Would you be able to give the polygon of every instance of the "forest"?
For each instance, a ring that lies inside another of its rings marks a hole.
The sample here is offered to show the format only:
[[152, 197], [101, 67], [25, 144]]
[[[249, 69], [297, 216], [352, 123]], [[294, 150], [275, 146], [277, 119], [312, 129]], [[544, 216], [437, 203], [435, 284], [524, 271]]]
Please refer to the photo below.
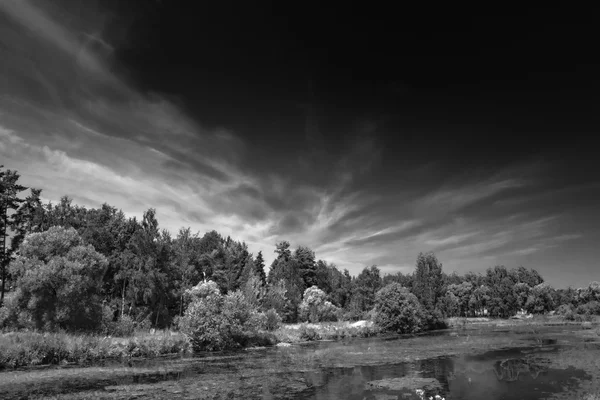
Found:
[[[583, 288], [552, 288], [537, 271], [520, 267], [510, 269], [500, 265], [488, 268], [484, 273], [448, 274], [442, 270], [442, 264], [433, 253], [417, 254], [414, 273], [382, 274], [377, 265], [366, 266], [356, 277], [326, 261], [318, 259], [314, 251], [302, 244], [294, 248], [285, 239], [274, 244], [275, 259], [267, 272], [262, 252], [253, 255], [246, 243], [221, 235], [216, 230], [197, 234], [189, 228], [181, 228], [175, 235], [160, 227], [156, 209], [147, 209], [139, 220], [106, 203], [99, 208], [87, 208], [74, 204], [66, 195], [57, 203], [42, 203], [40, 190], [19, 185], [19, 172], [0, 167], [0, 236], [1, 256], [0, 327], [5, 330], [31, 329], [35, 330], [100, 331], [111, 325], [126, 322], [135, 327], [176, 329], [190, 306], [190, 294], [207, 282], [214, 284], [221, 296], [240, 296], [238, 301], [255, 304], [257, 308], [284, 322], [375, 319], [377, 308], [386, 307], [385, 296], [405, 301], [409, 298], [423, 310], [427, 328], [435, 328], [443, 318], [484, 316], [507, 318], [522, 310], [531, 314], [559, 313], [569, 319], [585, 319], [600, 312], [600, 284], [593, 282]], [[390, 287], [402, 288], [393, 292]]]

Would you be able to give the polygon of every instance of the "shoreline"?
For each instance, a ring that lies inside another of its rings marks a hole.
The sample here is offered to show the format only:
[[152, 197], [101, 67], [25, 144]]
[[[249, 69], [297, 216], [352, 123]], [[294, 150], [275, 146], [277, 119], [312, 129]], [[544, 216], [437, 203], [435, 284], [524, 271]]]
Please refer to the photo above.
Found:
[[[134, 336], [126, 338], [63, 333], [9, 332], [0, 334], [0, 371], [8, 371], [54, 367], [64, 368], [75, 367], [93, 367], [108, 362], [133, 364], [143, 360], [165, 359], [197, 354], [217, 354], [221, 352], [193, 352], [189, 343], [182, 333], [166, 330], [153, 333], [137, 332]], [[267, 346], [248, 346], [227, 351], [249, 351], [272, 347], [285, 347], [315, 342], [335, 342], [347, 339], [391, 336], [390, 333], [382, 333], [369, 320], [355, 322], [335, 322], [312, 324], [285, 324], [273, 332], [269, 332], [275, 340]], [[600, 316], [589, 322], [567, 321], [558, 316], [538, 316], [528, 319], [447, 318], [448, 328], [442, 330], [418, 332], [413, 334], [399, 335], [399, 337], [410, 337], [441, 333], [448, 333], [482, 329], [507, 328], [511, 329], [559, 326], [581, 326], [583, 331], [588, 330], [591, 335], [600, 335]]]

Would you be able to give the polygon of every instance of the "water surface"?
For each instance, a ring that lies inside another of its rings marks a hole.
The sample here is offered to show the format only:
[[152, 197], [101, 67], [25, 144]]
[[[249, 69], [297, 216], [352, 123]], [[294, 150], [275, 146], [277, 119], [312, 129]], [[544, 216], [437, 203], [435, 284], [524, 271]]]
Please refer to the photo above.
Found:
[[600, 345], [576, 334], [571, 328], [544, 328], [534, 332], [498, 332], [483, 329], [475, 331], [447, 331], [424, 335], [312, 343], [282, 348], [272, 348], [216, 354], [204, 354], [189, 358], [172, 358], [135, 361], [132, 366], [115, 361], [93, 367], [47, 368], [0, 372], [0, 398], [67, 398], [72, 399], [179, 398], [308, 399], [418, 399], [415, 389], [424, 389], [428, 397], [438, 394], [448, 399], [545, 399], [555, 395], [575, 393], [582, 384], [591, 382], [597, 367], [593, 362], [581, 363], [581, 359], [600, 360]]

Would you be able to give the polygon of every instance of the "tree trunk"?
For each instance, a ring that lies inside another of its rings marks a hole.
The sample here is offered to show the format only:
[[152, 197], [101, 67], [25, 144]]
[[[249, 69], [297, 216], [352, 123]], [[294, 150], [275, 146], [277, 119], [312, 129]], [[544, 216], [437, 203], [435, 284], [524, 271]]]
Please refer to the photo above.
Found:
[[125, 300], [125, 296], [126, 278], [123, 283], [122, 295], [122, 299], [121, 316], [121, 321], [122, 319], [124, 314]]
[[5, 193], [4, 206], [2, 212], [3, 225], [3, 229], [1, 234], [2, 246], [2, 252], [0, 260], [1, 268], [1, 281], [2, 279], [0, 290], [0, 308], [3, 304], [5, 292], [6, 268], [6, 239], [7, 221], [8, 217], [7, 212], [8, 203], [7, 205], [8, 197]]

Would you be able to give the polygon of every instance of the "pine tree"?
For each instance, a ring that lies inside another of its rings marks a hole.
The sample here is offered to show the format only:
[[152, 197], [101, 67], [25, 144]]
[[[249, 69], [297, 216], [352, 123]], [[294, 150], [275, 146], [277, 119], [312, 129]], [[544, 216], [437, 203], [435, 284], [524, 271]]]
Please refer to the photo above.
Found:
[[259, 278], [262, 283], [263, 287], [266, 283], [266, 274], [264, 268], [265, 268], [264, 259], [261, 251], [260, 250], [254, 262], [254, 271], [255, 275]]
[[15, 246], [8, 246], [8, 237], [17, 230], [17, 221], [15, 221], [15, 214], [23, 200], [16, 195], [28, 188], [22, 186], [17, 183], [20, 177], [17, 171], [7, 170], [2, 172], [3, 165], [0, 165], [0, 259], [0, 306], [3, 304], [7, 274], [6, 275], [7, 267], [11, 260], [15, 251]]

